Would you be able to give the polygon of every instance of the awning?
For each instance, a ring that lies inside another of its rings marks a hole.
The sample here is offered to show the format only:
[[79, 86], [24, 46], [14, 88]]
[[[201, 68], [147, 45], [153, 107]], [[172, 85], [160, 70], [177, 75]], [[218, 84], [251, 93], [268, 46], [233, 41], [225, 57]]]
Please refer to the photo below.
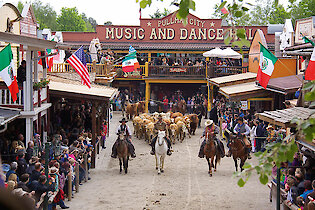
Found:
[[223, 55], [223, 50], [218, 47], [215, 48], [209, 51], [203, 53], [203, 56], [206, 57], [219, 57]]
[[12, 121], [20, 116], [20, 110], [4, 107], [0, 107], [0, 125], [2, 126]]
[[219, 58], [226, 58], [237, 59], [241, 59], [242, 57], [243, 56], [239, 53], [233, 50], [233, 49], [229, 47], [227, 48], [222, 51], [222, 56]]
[[249, 98], [262, 96], [266, 94], [266, 91], [258, 87], [255, 83], [256, 82], [250, 82], [246, 83], [240, 84], [235, 85], [220, 87], [219, 92], [220, 93], [226, 97], [233, 101], [233, 100], [237, 101], [249, 99]]
[[[293, 93], [295, 92], [302, 86], [303, 76], [302, 74], [298, 75], [297, 75], [282, 77], [270, 79], [268, 84], [267, 86], [267, 90], [284, 94]], [[260, 88], [264, 88], [262, 87], [259, 85]]]
[[292, 108], [285, 109], [281, 110], [271, 111], [266, 111], [262, 113], [257, 114], [259, 118], [260, 119], [264, 121], [268, 122], [272, 124], [284, 127], [295, 127], [295, 124], [292, 124], [291, 122], [293, 118], [304, 119], [308, 119], [311, 115], [315, 117], [315, 110], [313, 109], [306, 108], [302, 107], [294, 107]]
[[85, 85], [80, 84], [79, 82], [73, 81], [62, 82], [50, 81], [49, 86], [49, 90], [50, 94], [54, 94], [64, 96], [71, 94], [75, 96], [79, 99], [81, 98], [84, 99], [95, 99], [99, 100], [110, 99], [114, 97], [118, 93], [118, 89], [105, 86], [92, 84], [92, 88], [89, 88]]
[[209, 79], [209, 83], [215, 85], [219, 87], [222, 87], [230, 85], [234, 85], [242, 83], [251, 82], [255, 81], [256, 79], [257, 74], [256, 73], [248, 72], [246, 73], [238, 74], [226, 76], [213, 78]]

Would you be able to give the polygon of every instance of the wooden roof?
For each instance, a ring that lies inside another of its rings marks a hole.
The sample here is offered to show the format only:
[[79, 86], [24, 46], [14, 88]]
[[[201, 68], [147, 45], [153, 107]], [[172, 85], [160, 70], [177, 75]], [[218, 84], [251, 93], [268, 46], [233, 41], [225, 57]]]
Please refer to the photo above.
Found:
[[273, 91], [281, 91], [287, 94], [288, 93], [293, 93], [299, 89], [302, 86], [303, 76], [302, 74], [298, 75], [295, 75], [283, 77], [276, 78], [270, 79], [268, 84], [267, 86], [268, 90]]
[[258, 87], [255, 83], [256, 82], [250, 82], [246, 83], [228, 86], [220, 87], [219, 92], [220, 93], [231, 100], [236, 100], [238, 101], [246, 99], [253, 97], [256, 97], [261, 96], [267, 93], [266, 91]]
[[306, 119], [310, 117], [310, 116], [315, 117], [314, 112], [315, 114], [315, 110], [313, 109], [306, 108], [302, 107], [294, 107], [292, 108], [285, 109], [281, 110], [271, 111], [266, 111], [262, 113], [257, 113], [258, 117], [262, 120], [278, 126], [287, 127], [296, 127], [294, 126], [296, 125], [291, 123], [292, 119], [296, 118], [301, 119]]
[[230, 85], [234, 85], [247, 82], [252, 82], [256, 80], [257, 73], [248, 72], [246, 73], [238, 74], [226, 76], [214, 78], [209, 79], [209, 83], [215, 85], [219, 87], [222, 87]]
[[67, 82], [63, 82], [59, 80], [60, 81], [50, 81], [49, 86], [49, 90], [50, 94], [64, 96], [69, 96], [69, 97], [73, 96], [78, 99], [91, 99], [102, 100], [109, 99], [113, 97], [118, 93], [118, 89], [105, 86], [92, 84], [92, 88], [89, 88], [85, 85], [80, 84], [80, 82], [68, 80]]

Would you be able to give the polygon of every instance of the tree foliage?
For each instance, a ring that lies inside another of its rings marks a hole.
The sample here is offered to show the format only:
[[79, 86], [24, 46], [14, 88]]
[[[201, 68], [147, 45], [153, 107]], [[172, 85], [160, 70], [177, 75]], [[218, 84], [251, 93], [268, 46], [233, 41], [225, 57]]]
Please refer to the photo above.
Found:
[[77, 7], [71, 8], [67, 8], [63, 7], [61, 10], [61, 14], [59, 15], [57, 19], [58, 29], [62, 31], [87, 31], [86, 24], [82, 17], [83, 16], [79, 14], [77, 9], [75, 8]]
[[315, 0], [303, 0], [296, 2], [295, 0], [291, 0], [290, 3], [291, 3], [290, 7], [292, 8], [291, 12], [293, 21], [295, 24], [295, 20], [304, 18], [309, 17], [315, 14]]
[[49, 28], [52, 30], [57, 30], [58, 28], [57, 21], [56, 23], [57, 14], [53, 8], [47, 3], [48, 4], [43, 4], [41, 1], [37, 0], [33, 2], [32, 5], [36, 19], [39, 24], [39, 27], [40, 29]]
[[112, 22], [110, 21], [106, 21], [105, 23], [104, 21], [104, 25], [112, 25]]
[[165, 8], [164, 7], [164, 11], [162, 13], [158, 8], [156, 11], [153, 15], [148, 15], [153, 19], [159, 19], [164, 17], [170, 14], [171, 12], [171, 11]]
[[81, 16], [85, 23], [86, 29], [86, 31], [90, 32], [94, 32], [95, 30], [95, 29], [91, 24], [89, 21], [89, 20], [84, 12], [83, 14], [82, 12]]

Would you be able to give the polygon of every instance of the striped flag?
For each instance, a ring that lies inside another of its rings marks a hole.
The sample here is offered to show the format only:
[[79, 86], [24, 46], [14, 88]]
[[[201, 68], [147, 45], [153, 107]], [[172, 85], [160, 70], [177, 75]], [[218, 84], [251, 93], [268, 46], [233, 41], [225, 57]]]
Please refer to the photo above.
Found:
[[139, 63], [136, 57], [136, 51], [131, 45], [129, 48], [129, 53], [124, 59], [122, 62], [122, 68], [123, 72], [132, 72], [139, 69], [140, 67]]
[[305, 80], [313, 80], [311, 81], [315, 80], [315, 48], [314, 46], [313, 52], [310, 59], [308, 66], [305, 72]]
[[14, 75], [14, 69], [13, 71], [14, 65], [13, 55], [12, 53], [11, 46], [9, 43], [4, 49], [0, 51], [0, 76], [6, 84], [8, 87], [9, 91], [10, 91], [13, 102], [15, 102], [17, 99], [17, 95], [19, 91], [17, 82], [16, 75]]
[[83, 84], [87, 85], [90, 89], [91, 87], [91, 83], [88, 71], [86, 65], [86, 63], [84, 51], [82, 46], [68, 58], [67, 61], [77, 72], [80, 75], [83, 82]]
[[274, 65], [278, 59], [276, 56], [275, 56], [267, 49], [260, 43], [260, 58], [259, 67], [256, 80], [257, 79], [259, 81], [260, 85], [266, 89], [270, 78], [274, 70]]

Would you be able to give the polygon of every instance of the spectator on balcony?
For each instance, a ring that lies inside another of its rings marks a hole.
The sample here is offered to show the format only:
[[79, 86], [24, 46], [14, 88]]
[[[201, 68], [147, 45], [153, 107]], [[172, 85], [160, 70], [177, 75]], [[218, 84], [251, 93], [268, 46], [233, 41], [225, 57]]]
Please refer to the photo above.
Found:
[[24, 60], [22, 60], [21, 64], [17, 70], [17, 80], [19, 84], [22, 84], [26, 79], [26, 61]]

